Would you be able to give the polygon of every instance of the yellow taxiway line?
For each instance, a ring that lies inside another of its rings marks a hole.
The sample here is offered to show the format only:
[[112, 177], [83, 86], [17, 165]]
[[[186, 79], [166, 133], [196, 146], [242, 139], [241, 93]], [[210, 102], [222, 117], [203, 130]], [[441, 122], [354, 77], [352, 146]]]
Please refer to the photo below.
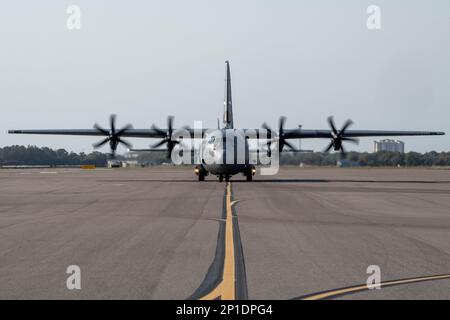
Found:
[[232, 207], [235, 201], [231, 202], [231, 183], [228, 181], [226, 191], [226, 210], [225, 243], [225, 254], [222, 281], [208, 294], [200, 298], [200, 300], [211, 300], [219, 298], [222, 300], [235, 300], [235, 286], [236, 282], [235, 271], [235, 254], [234, 245], [233, 224]]
[[[351, 287], [338, 289], [320, 293], [308, 296], [301, 300], [317, 300], [331, 298], [342, 295], [357, 292], [359, 291], [370, 290], [366, 283], [363, 285], [359, 285]], [[420, 277], [405, 279], [395, 280], [383, 282], [380, 283], [381, 287], [393, 286], [396, 285], [414, 283], [425, 281], [437, 280], [442, 279], [450, 279], [450, 274], [446, 274], [442, 275], [438, 275]]]

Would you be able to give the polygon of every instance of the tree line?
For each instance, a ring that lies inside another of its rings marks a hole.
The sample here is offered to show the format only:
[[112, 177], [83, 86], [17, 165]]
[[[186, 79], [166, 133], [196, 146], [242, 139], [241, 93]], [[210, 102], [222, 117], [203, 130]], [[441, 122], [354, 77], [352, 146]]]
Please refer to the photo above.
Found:
[[[387, 152], [383, 151], [378, 153], [356, 152], [349, 152], [345, 160], [341, 160], [340, 153], [323, 153], [319, 152], [305, 153], [282, 153], [280, 159], [281, 165], [296, 165], [325, 166], [334, 166], [339, 162], [347, 166], [450, 166], [450, 152], [437, 152], [433, 151], [425, 153], [409, 152], [404, 154], [397, 152]], [[60, 149], [54, 150], [47, 147], [25, 146], [14, 145], [0, 148], [0, 165], [48, 165], [52, 166], [65, 165], [95, 165], [99, 167], [106, 166], [108, 157], [107, 153], [93, 152], [88, 154], [69, 152], [64, 149]], [[164, 162], [170, 162], [165, 156], [165, 152], [158, 152], [156, 153], [143, 153], [138, 156], [137, 160], [142, 163], [155, 164], [160, 164]], [[119, 160], [124, 158], [119, 156]]]
[[345, 160], [341, 160], [341, 157], [339, 153], [323, 153], [319, 152], [309, 153], [285, 153], [281, 155], [280, 162], [283, 165], [300, 165], [300, 164], [316, 166], [331, 166], [336, 165], [340, 160], [343, 165], [350, 166], [386, 166], [390, 167], [399, 166], [450, 166], [450, 152], [439, 152], [433, 151], [425, 153], [410, 152], [406, 153], [382, 151], [376, 153], [358, 152], [348, 152]]
[[87, 154], [82, 152], [80, 153], [69, 152], [64, 149], [60, 149], [54, 150], [47, 147], [25, 146], [14, 145], [0, 148], [0, 165], [4, 166], [11, 165], [48, 165], [52, 166], [67, 165], [87, 165], [106, 166], [107, 162], [107, 155], [100, 152], [94, 152]]

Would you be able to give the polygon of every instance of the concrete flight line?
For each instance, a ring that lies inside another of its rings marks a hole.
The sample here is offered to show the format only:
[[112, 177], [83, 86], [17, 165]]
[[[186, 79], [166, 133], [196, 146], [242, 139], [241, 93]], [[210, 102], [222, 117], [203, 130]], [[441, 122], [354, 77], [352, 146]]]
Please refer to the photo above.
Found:
[[224, 300], [248, 299], [243, 254], [237, 217], [233, 206], [238, 202], [232, 200], [232, 194], [231, 183], [228, 181], [225, 191], [222, 218], [219, 227], [219, 233], [215, 257], [203, 282], [193, 295], [188, 299], [211, 300], [219, 299]]
[[[234, 206], [238, 201], [233, 199], [232, 186], [229, 181], [226, 186], [223, 202], [222, 216], [219, 220], [219, 229], [215, 255], [207, 273], [203, 281], [197, 290], [187, 299], [198, 300], [243, 300], [248, 299], [245, 268], [242, 246], [240, 236], [238, 221]], [[366, 284], [359, 285], [341, 288], [300, 296], [292, 299], [297, 300], [314, 300], [331, 299], [363, 291], [370, 290]], [[450, 279], [450, 274], [445, 274], [441, 275], [437, 275], [385, 281], [381, 283], [381, 287], [385, 287], [436, 280], [446, 279]]]
[[[366, 284], [354, 286], [332, 290], [322, 292], [300, 297], [294, 298], [294, 300], [315, 300], [330, 299], [362, 291], [369, 290], [368, 286]], [[385, 287], [406, 284], [416, 283], [420, 282], [436, 280], [445, 279], [450, 279], [450, 274], [442, 274], [444, 275], [439, 275], [419, 277], [381, 282], [381, 287]]]

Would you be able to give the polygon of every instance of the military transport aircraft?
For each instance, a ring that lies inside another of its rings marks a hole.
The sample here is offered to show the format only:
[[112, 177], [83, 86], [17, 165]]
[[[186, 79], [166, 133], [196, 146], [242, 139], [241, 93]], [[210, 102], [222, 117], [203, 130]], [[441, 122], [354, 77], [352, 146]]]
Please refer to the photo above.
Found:
[[[284, 129], [286, 118], [280, 117], [278, 130], [271, 129], [267, 124], [263, 124], [262, 129], [234, 129], [232, 104], [230, 66], [226, 60], [226, 84], [224, 106], [223, 128], [209, 129], [183, 127], [179, 129], [173, 129], [173, 116], [167, 117], [167, 129], [161, 129], [153, 125], [148, 129], [135, 129], [129, 124], [117, 130], [115, 123], [115, 115], [110, 115], [110, 129], [104, 129], [96, 123], [93, 129], [54, 129], [32, 130], [8, 130], [10, 134], [78, 135], [83, 136], [104, 136], [104, 139], [94, 144], [94, 149], [109, 143], [113, 157], [118, 145], [123, 144], [131, 150], [140, 151], [161, 151], [158, 147], [166, 144], [169, 158], [176, 147], [180, 148], [183, 143], [182, 138], [195, 139], [201, 139], [201, 151], [195, 170], [199, 181], [204, 181], [206, 175], [211, 174], [217, 176], [221, 182], [224, 178], [228, 181], [232, 175], [242, 173], [249, 182], [255, 173], [255, 162], [250, 160], [250, 154], [256, 151], [249, 148], [249, 139], [261, 139], [267, 142], [266, 152], [269, 157], [272, 152], [282, 152], [286, 146], [289, 151], [297, 151], [288, 140], [295, 139], [326, 138], [331, 140], [324, 151], [327, 152], [333, 149], [345, 156], [344, 142], [358, 143], [357, 137], [396, 136], [419, 136], [444, 135], [444, 132], [424, 131], [395, 131], [373, 130], [347, 130], [354, 123], [348, 119], [340, 130], [337, 129], [332, 117], [328, 117], [329, 130], [304, 129]], [[144, 138], [158, 138], [163, 139], [148, 149], [133, 149], [130, 143], [123, 139], [123, 137]], [[235, 151], [237, 145], [244, 145], [244, 157], [238, 161], [237, 157], [233, 156], [230, 162], [227, 156], [227, 150], [230, 154], [230, 148]], [[232, 143], [224, 143], [230, 132], [233, 133]], [[260, 150], [256, 149], [258, 155]]]

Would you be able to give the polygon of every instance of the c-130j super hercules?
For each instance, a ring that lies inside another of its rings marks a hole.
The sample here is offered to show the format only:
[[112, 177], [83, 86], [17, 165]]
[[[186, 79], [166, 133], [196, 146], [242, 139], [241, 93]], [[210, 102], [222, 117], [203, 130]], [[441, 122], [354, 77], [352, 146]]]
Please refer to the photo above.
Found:
[[[93, 145], [96, 149], [109, 143], [112, 155], [114, 155], [118, 145], [122, 144], [131, 149], [131, 144], [121, 138], [125, 137], [142, 138], [158, 138], [162, 139], [150, 149], [133, 149], [137, 151], [162, 151], [158, 147], [166, 144], [168, 157], [173, 155], [174, 148], [183, 144], [181, 138], [201, 139], [201, 151], [195, 169], [199, 181], [204, 181], [206, 176], [210, 174], [218, 177], [221, 182], [224, 178], [229, 181], [231, 176], [241, 173], [246, 177], [247, 181], [251, 181], [256, 171], [254, 157], [250, 156], [256, 151], [249, 148], [249, 139], [264, 139], [267, 143], [267, 150], [263, 151], [269, 156], [274, 152], [282, 152], [286, 147], [291, 151], [297, 151], [288, 140], [295, 139], [326, 138], [331, 140], [325, 149], [326, 153], [332, 149], [340, 152], [345, 156], [344, 142], [358, 143], [358, 137], [392, 136], [419, 136], [444, 135], [444, 132], [424, 131], [396, 131], [374, 130], [347, 130], [352, 124], [352, 120], [347, 120], [339, 131], [336, 127], [332, 117], [327, 118], [330, 129], [326, 130], [308, 129], [284, 129], [285, 117], [280, 117], [278, 130], [273, 130], [264, 123], [261, 129], [235, 129], [233, 119], [230, 67], [226, 60], [226, 86], [224, 103], [225, 107], [223, 120], [224, 128], [208, 129], [202, 129], [184, 127], [179, 129], [173, 129], [173, 117], [169, 116], [167, 122], [167, 129], [161, 129], [153, 125], [148, 129], [134, 129], [130, 124], [120, 129], [116, 129], [115, 120], [115, 115], [110, 116], [110, 129], [105, 129], [96, 124], [93, 129], [50, 129], [28, 130], [8, 130], [9, 134], [35, 134], [58, 135], [105, 136], [103, 140]], [[243, 157], [238, 157], [237, 146], [243, 146]], [[232, 139], [226, 139], [231, 135]]]

